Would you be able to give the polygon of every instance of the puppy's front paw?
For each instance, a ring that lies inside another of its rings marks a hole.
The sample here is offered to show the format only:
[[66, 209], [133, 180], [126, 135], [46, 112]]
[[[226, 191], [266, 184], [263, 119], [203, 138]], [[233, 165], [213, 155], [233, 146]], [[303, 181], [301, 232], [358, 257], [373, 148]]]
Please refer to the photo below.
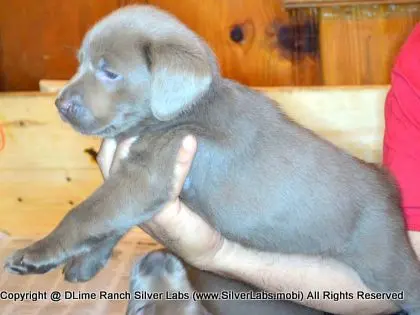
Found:
[[62, 257], [61, 253], [56, 250], [49, 248], [47, 244], [39, 245], [36, 243], [24, 249], [18, 250], [9, 257], [6, 261], [4, 266], [6, 270], [12, 273], [23, 275], [28, 274], [41, 274], [45, 273], [58, 266], [60, 261]]
[[64, 276], [66, 281], [73, 282], [85, 282], [89, 280], [95, 276], [106, 264], [108, 260], [108, 257], [103, 258], [89, 255], [82, 255], [84, 256], [75, 257], [69, 261], [66, 265], [63, 270]]

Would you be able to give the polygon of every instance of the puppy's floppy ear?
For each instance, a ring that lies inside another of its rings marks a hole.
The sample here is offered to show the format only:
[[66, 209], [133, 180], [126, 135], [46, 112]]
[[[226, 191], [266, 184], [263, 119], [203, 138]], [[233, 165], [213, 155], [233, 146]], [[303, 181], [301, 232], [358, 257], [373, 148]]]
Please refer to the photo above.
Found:
[[180, 113], [193, 105], [195, 101], [207, 91], [212, 81], [212, 73], [210, 60], [203, 48], [198, 45], [189, 45], [182, 43], [153, 43], [145, 46], [145, 51], [149, 64], [151, 72], [151, 109], [154, 116], [161, 121], [166, 121], [171, 119]]

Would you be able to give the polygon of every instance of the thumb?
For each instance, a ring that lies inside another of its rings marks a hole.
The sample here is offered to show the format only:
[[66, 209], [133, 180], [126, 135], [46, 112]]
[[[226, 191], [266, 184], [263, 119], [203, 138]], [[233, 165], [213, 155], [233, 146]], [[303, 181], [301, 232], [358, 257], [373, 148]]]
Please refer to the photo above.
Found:
[[166, 246], [177, 253], [186, 260], [192, 263], [191, 258], [197, 263], [200, 263], [200, 260], [207, 261], [219, 251], [223, 243], [223, 239], [220, 234], [215, 230], [201, 217], [190, 209], [178, 199], [157, 213], [151, 220], [147, 222], [147, 228], [152, 232], [152, 236], [154, 236]]
[[205, 232], [210, 228], [206, 222], [197, 214], [192, 211], [183, 203], [177, 198], [174, 202], [169, 204], [160, 211], [154, 215], [152, 219], [145, 224], [149, 230], [160, 239], [160, 237], [178, 239], [183, 236], [196, 236], [198, 231]]
[[174, 196], [178, 196], [181, 191], [191, 166], [197, 148], [197, 144], [196, 139], [192, 135], [188, 135], [183, 139], [182, 144], [177, 156], [174, 168], [173, 179], [173, 190]]

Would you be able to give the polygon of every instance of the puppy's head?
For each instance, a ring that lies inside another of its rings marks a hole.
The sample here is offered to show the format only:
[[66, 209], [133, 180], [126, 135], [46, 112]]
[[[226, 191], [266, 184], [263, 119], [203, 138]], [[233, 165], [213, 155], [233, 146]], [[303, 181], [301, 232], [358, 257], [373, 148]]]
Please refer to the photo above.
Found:
[[[131, 298], [128, 305], [126, 313], [128, 315], [185, 314], [200, 314], [194, 311], [201, 308], [199, 304], [190, 299], [178, 300], [166, 299], [174, 293], [180, 292], [184, 294], [191, 294], [192, 288], [189, 282], [186, 271], [181, 261], [173, 255], [165, 251], [159, 250], [148, 253], [142, 257], [134, 264], [130, 277], [130, 288]], [[157, 295], [149, 297], [138, 293], [144, 293], [146, 292], [150, 294], [154, 293]]]
[[129, 6], [116, 11], [99, 22], [85, 36], [78, 56], [80, 64], [77, 72], [57, 98], [56, 105], [62, 118], [67, 121], [77, 130], [83, 133], [105, 137], [113, 137], [123, 131], [139, 123], [156, 120], [167, 121], [193, 106], [195, 102], [207, 92], [218, 71], [215, 59], [209, 47], [195, 34], [174, 17], [151, 6]]

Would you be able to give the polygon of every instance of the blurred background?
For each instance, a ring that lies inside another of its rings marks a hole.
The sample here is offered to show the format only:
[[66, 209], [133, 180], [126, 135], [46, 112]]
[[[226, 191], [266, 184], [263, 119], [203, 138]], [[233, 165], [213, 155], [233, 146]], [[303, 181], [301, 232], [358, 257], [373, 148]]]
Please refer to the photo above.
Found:
[[74, 0], [70, 1], [50, 0], [0, 0], [0, 91], [37, 90], [40, 79], [69, 79], [76, 69], [76, 52], [85, 32], [100, 18], [119, 7], [134, 3], [147, 3], [156, 5], [171, 12], [207, 40], [218, 56], [224, 75], [248, 85], [264, 87], [269, 86], [306, 86], [379, 85], [388, 84], [393, 60], [399, 49], [413, 27], [420, 19], [420, 1], [416, 0], [346, 0], [245, 0], [151, 0], [147, 1], [113, 0]]

